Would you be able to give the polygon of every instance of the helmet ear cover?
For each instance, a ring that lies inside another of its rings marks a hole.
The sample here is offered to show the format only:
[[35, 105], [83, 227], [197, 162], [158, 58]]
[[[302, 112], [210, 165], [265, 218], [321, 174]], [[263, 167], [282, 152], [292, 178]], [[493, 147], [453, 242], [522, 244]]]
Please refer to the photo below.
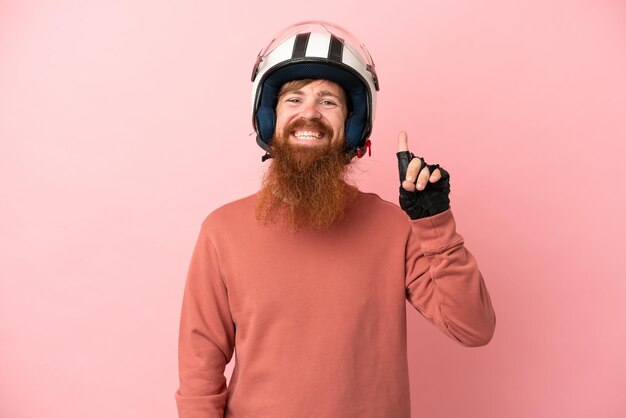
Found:
[[318, 63], [309, 57], [301, 62], [293, 61], [272, 71], [262, 81], [256, 100], [258, 104], [255, 119], [258, 135], [257, 142], [267, 150], [274, 135], [276, 119], [275, 109], [278, 101], [278, 94], [283, 84], [289, 81], [301, 79], [325, 79], [337, 83], [345, 90], [349, 102], [348, 106], [349, 114], [345, 123], [345, 150], [349, 151], [362, 147], [371, 130], [369, 113], [371, 109], [371, 101], [367, 93], [366, 82], [359, 76], [342, 64], [329, 64], [326, 59], [321, 59]]

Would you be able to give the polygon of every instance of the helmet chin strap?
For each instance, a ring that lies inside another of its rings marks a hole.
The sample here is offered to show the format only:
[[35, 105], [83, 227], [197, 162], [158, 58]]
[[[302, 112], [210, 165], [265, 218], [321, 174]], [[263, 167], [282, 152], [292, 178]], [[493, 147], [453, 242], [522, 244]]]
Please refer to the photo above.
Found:
[[357, 154], [356, 154], [358, 158], [362, 158], [365, 154], [365, 153], [367, 149], [368, 156], [371, 156], [371, 141], [368, 139], [367, 139], [363, 147], [356, 150]]

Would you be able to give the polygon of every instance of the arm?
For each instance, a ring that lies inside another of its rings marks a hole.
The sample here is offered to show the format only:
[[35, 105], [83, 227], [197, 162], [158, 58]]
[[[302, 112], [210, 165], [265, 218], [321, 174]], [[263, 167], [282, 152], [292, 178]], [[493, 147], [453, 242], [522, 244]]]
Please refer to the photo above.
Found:
[[406, 278], [407, 298], [414, 307], [446, 334], [461, 344], [467, 346], [479, 346], [487, 344], [492, 338], [495, 327], [495, 314], [484, 282], [475, 258], [464, 246], [464, 240], [456, 231], [456, 224], [449, 205], [450, 179], [449, 173], [437, 164], [428, 165], [422, 157], [416, 157], [408, 151], [407, 133], [403, 131], [398, 138], [398, 164], [400, 185], [400, 205], [410, 217], [411, 229], [406, 250]]
[[208, 236], [205, 226], [203, 225], [194, 249], [190, 264], [183, 298], [179, 336], [179, 368], [180, 386], [175, 395], [179, 418], [223, 418], [228, 394], [224, 374], [225, 367], [232, 357], [234, 349], [235, 327], [230, 313], [227, 290], [220, 271], [217, 253]]
[[436, 215], [411, 221], [411, 233], [407, 244], [406, 275], [407, 300], [430, 321], [446, 334], [464, 346], [479, 346], [487, 344], [493, 336], [496, 319], [488, 292], [474, 256], [464, 246], [463, 237], [456, 232], [456, 225], [452, 213], [450, 209]]

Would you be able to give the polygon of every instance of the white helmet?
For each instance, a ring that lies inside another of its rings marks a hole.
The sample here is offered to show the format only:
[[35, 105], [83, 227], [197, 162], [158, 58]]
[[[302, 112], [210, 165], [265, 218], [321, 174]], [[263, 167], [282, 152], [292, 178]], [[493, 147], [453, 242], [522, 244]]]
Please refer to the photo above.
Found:
[[368, 138], [371, 133], [376, 107], [376, 93], [379, 89], [373, 61], [364, 45], [344, 29], [331, 23], [320, 21], [305, 21], [289, 27], [277, 34], [274, 38], [259, 54], [252, 72], [253, 89], [252, 93], [253, 113], [253, 125], [257, 135], [257, 144], [267, 152], [263, 160], [270, 157], [270, 143], [274, 135], [276, 118], [275, 111], [278, 93], [284, 83], [293, 80], [309, 78], [330, 80], [342, 86], [348, 96], [349, 114], [345, 126], [345, 152], [361, 157], [370, 145]]

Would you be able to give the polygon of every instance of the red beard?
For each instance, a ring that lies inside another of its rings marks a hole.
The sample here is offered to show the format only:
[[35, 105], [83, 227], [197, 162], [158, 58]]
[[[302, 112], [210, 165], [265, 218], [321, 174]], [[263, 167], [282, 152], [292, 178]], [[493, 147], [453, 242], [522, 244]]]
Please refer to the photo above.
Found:
[[[357, 190], [354, 186], [347, 184], [345, 180], [350, 159], [346, 157], [343, 148], [344, 140], [332, 145], [329, 140], [332, 136], [332, 130], [319, 122], [298, 120], [288, 126], [282, 135], [276, 136], [272, 142], [272, 156], [271, 164], [265, 175], [256, 208], [257, 219], [264, 224], [279, 222], [284, 222], [294, 231], [307, 227], [314, 230], [322, 230], [328, 228], [342, 219], [346, 209], [356, 196]], [[323, 144], [308, 146], [295, 145], [288, 142], [288, 134], [296, 129], [307, 129], [308, 128], [323, 132]]]

